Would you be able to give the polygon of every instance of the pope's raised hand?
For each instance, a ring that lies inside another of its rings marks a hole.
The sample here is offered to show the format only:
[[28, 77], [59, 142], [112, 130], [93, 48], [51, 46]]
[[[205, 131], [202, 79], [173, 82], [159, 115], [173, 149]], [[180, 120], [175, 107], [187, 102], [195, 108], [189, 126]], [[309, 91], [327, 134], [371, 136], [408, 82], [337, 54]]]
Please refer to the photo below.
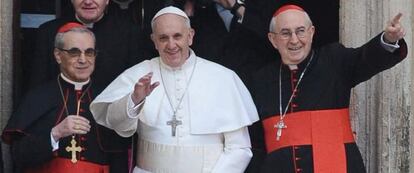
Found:
[[400, 21], [401, 17], [402, 17], [402, 13], [398, 13], [395, 17], [388, 22], [386, 27], [385, 29], [384, 38], [386, 42], [390, 43], [394, 43], [401, 39], [405, 36], [405, 31]]
[[155, 82], [151, 84], [151, 81], [153, 74], [152, 72], [149, 72], [138, 80], [139, 81], [135, 84], [133, 93], [132, 94], [132, 99], [135, 105], [139, 104], [142, 100], [144, 100], [146, 96], [150, 95], [154, 88], [156, 88], [159, 84], [159, 82]]

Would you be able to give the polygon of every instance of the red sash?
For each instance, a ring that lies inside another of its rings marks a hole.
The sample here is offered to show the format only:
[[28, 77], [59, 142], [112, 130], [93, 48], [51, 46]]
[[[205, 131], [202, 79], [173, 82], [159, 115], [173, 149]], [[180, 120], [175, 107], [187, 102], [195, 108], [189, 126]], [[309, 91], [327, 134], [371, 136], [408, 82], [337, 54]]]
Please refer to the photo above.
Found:
[[284, 147], [302, 145], [312, 145], [314, 165], [314, 172], [321, 173], [331, 172], [340, 173], [346, 173], [346, 156], [344, 143], [348, 143], [355, 142], [350, 123], [349, 114], [349, 109], [338, 109], [336, 110], [327, 110], [307, 111], [291, 113], [287, 114], [284, 118], [284, 122], [287, 127], [282, 130], [282, 134], [279, 141], [276, 140], [276, 136], [277, 128], [274, 126], [279, 122], [280, 118], [278, 115], [264, 120], [263, 123], [265, 134], [266, 147], [268, 153]]
[[76, 163], [72, 163], [70, 159], [62, 158], [58, 158], [58, 157], [53, 159], [47, 163], [38, 167], [29, 169], [24, 172], [27, 173], [109, 173], [109, 166], [107, 165], [101, 165], [89, 162], [81, 161], [78, 160]]

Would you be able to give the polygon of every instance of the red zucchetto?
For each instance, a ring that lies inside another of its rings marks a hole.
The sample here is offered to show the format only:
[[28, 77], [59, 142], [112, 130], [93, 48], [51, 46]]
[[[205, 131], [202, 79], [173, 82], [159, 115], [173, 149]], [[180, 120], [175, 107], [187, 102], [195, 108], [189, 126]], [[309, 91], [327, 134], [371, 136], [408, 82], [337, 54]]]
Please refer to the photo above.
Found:
[[67, 23], [62, 26], [58, 29], [58, 33], [63, 33], [68, 31], [69, 30], [73, 28], [82, 27], [80, 28], [84, 28], [86, 27], [82, 25], [82, 24], [74, 22], [71, 22]]
[[286, 5], [284, 5], [277, 10], [273, 15], [273, 17], [276, 16], [285, 11], [294, 9], [295, 10], [303, 11], [304, 13], [304, 9], [299, 6], [290, 4]]

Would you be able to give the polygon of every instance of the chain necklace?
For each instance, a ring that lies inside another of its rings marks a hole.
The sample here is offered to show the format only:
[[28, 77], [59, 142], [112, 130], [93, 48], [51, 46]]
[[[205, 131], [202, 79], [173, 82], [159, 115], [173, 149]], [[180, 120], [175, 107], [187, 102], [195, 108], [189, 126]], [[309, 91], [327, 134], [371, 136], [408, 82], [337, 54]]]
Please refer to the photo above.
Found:
[[187, 91], [190, 83], [192, 80], [192, 79], [195, 69], [197, 61], [197, 57], [195, 57], [193, 68], [191, 74], [185, 89], [178, 103], [174, 109], [171, 99], [168, 93], [166, 88], [166, 84], [164, 81], [164, 80], [161, 69], [161, 58], [159, 61], [159, 68], [161, 80], [162, 81], [164, 90], [168, 100], [170, 106], [173, 112], [172, 120], [168, 121], [167, 120], [167, 125], [170, 125], [172, 129], [172, 136], [175, 136], [176, 134], [176, 128], [177, 126], [182, 124], [182, 121], [176, 119], [176, 112], [178, 111], [178, 107], [180, 106]]
[[[71, 161], [73, 163], [77, 163], [76, 152], [81, 152], [82, 150], [83, 149], [79, 146], [76, 146], [75, 134], [72, 134], [71, 145], [72, 146], [67, 146], [66, 149], [67, 152], [71, 152], [72, 156]], [[62, 87], [60, 81], [60, 75], [58, 75], [57, 80], [59, 88], [60, 93], [63, 101], [63, 105], [65, 112], [68, 117], [69, 113], [67, 106], [67, 99], [65, 99], [65, 98]], [[85, 96], [92, 84], [89, 84], [85, 90], [81, 95], [77, 101], [76, 117], [77, 116], [79, 116], [80, 106], [81, 101], [84, 96]]]
[[282, 86], [281, 82], [282, 72], [282, 63], [280, 64], [279, 73], [279, 110], [280, 118], [279, 122], [273, 127], [277, 128], [276, 140], [279, 141], [282, 134], [282, 129], [287, 127], [284, 123], [284, 118], [286, 115], [288, 109], [293, 99], [293, 97], [296, 92], [299, 85], [302, 80], [302, 79], [314, 56], [314, 52], [312, 50], [312, 54], [309, 61], [305, 67], [303, 71], [300, 76], [296, 86], [295, 87], [284, 110], [282, 113]]

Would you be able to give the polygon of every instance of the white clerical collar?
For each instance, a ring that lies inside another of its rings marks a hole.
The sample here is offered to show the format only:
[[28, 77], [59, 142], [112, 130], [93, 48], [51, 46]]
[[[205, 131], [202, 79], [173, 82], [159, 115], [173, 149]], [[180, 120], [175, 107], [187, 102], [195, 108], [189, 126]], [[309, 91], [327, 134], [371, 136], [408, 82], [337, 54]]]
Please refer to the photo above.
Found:
[[64, 80], [69, 83], [74, 85], [75, 86], [75, 90], [81, 90], [83, 86], [89, 83], [90, 79], [86, 80], [88, 81], [82, 82], [76, 82], [71, 80], [65, 76], [61, 73], [60, 75], [62, 78]]
[[[85, 23], [78, 17], [79, 16], [75, 14], [75, 16], [78, 22], [82, 23], [82, 24], [88, 28], [93, 28], [95, 22], [89, 23]], [[102, 19], [104, 15], [103, 15], [97, 20], [95, 21], [98, 21]]]
[[190, 55], [184, 63], [184, 64], [178, 67], [173, 67], [169, 66], [162, 61], [161, 56], [159, 59], [160, 63], [161, 61], [161, 66], [166, 69], [169, 70], [173, 71], [178, 70], [186, 69], [191, 68], [193, 68], [193, 66], [195, 62], [196, 56], [194, 52], [190, 48]]
[[292, 70], [297, 70], [298, 68], [299, 67], [295, 64], [288, 64], [289, 69]]

